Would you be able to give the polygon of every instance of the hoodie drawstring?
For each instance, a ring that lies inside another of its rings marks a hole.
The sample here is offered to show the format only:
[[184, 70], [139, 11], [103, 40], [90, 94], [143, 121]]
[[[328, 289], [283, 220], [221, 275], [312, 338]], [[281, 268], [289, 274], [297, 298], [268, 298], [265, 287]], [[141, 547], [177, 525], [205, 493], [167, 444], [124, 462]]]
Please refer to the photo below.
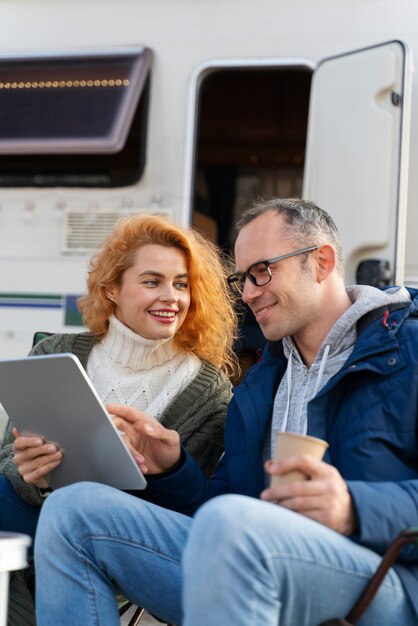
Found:
[[[287, 428], [290, 410], [291, 388], [292, 371], [293, 349], [292, 347], [289, 354], [288, 363], [286, 371], [287, 387], [287, 403], [281, 427], [281, 432], [285, 432]], [[312, 398], [314, 398], [319, 391], [324, 371], [330, 350], [331, 345], [326, 343], [320, 365]], [[308, 424], [306, 419], [303, 434], [307, 433]]]
[[323, 357], [322, 357], [319, 370], [313, 395], [314, 398], [319, 390], [323, 375], [326, 363], [331, 346], [330, 344], [326, 344], [324, 350]]
[[281, 432], [285, 432], [287, 428], [288, 421], [290, 408], [291, 384], [291, 375], [293, 355], [293, 348], [292, 348], [289, 355], [288, 360], [286, 372], [287, 386], [287, 402], [284, 416], [281, 427]]

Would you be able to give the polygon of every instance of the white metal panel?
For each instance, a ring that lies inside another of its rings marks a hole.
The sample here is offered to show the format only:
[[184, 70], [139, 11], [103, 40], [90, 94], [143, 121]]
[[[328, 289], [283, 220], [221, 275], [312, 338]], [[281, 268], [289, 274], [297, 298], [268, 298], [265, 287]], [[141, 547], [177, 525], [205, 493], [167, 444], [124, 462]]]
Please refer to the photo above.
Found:
[[359, 261], [371, 258], [389, 260], [395, 283], [403, 282], [406, 217], [406, 195], [409, 147], [408, 143], [410, 100], [410, 76], [412, 71], [406, 48], [401, 42], [393, 41], [387, 43], [323, 60], [314, 73], [311, 93], [303, 197], [314, 201], [333, 216], [341, 233], [346, 264], [346, 281], [354, 283]]

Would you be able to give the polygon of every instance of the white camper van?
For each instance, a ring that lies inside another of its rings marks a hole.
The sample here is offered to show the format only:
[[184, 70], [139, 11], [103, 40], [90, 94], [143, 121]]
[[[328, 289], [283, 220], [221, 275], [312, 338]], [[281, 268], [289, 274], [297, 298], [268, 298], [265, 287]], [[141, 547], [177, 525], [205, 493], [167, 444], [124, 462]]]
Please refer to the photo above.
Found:
[[234, 221], [256, 196], [304, 196], [331, 212], [343, 235], [347, 282], [418, 284], [418, 94], [418, 81], [412, 74], [413, 57], [418, 55], [418, 6], [415, 0], [197, 0], [36, 0], [2, 0], [0, 8], [0, 355], [1, 359], [27, 354], [35, 330], [74, 332], [80, 325], [75, 303], [85, 284], [87, 261], [116, 219], [133, 212], [159, 212], [183, 224], [193, 223], [228, 250], [232, 246]]

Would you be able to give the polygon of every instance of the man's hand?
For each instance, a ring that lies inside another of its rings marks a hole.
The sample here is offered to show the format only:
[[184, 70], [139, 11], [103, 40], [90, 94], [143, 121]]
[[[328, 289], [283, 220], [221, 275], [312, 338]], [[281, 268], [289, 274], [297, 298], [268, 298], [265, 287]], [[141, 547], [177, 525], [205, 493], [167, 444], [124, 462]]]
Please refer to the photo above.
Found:
[[291, 456], [280, 462], [268, 461], [265, 465], [266, 472], [272, 476], [281, 475], [293, 470], [299, 470], [307, 476], [309, 480], [280, 485], [264, 490], [261, 494], [261, 499], [275, 502], [287, 508], [313, 519], [342, 534], [348, 536], [354, 533], [357, 528], [357, 520], [351, 497], [346, 483], [336, 468], [309, 455]]
[[131, 407], [115, 404], [109, 404], [106, 408], [113, 417], [114, 425], [127, 436], [125, 440], [141, 470], [145, 474], [158, 474], [166, 472], [176, 465], [181, 455], [180, 438], [176, 431], [167, 429], [160, 424], [154, 417]]
[[31, 484], [41, 488], [47, 488], [48, 484], [46, 476], [61, 463], [63, 454], [56, 444], [45, 442], [41, 437], [33, 436], [21, 436], [15, 427], [12, 432], [15, 438], [13, 446], [14, 456], [13, 460], [17, 467], [19, 473], [27, 484]]

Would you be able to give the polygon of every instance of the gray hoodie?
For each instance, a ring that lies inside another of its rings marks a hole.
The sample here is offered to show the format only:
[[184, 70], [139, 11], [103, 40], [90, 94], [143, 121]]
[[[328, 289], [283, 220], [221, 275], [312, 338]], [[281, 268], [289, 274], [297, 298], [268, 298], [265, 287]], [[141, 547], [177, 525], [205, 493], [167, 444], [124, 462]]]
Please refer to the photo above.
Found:
[[352, 352], [357, 336], [356, 325], [359, 319], [369, 312], [387, 304], [410, 302], [409, 292], [403, 287], [394, 287], [384, 291], [365, 285], [357, 285], [346, 288], [348, 295], [353, 304], [335, 323], [324, 340], [313, 363], [309, 368], [305, 366], [300, 356], [295, 343], [291, 337], [285, 337], [283, 341], [284, 353], [288, 360], [286, 373], [283, 377], [276, 394], [273, 411], [271, 431], [267, 433], [264, 449], [265, 458], [274, 458], [275, 448], [275, 432], [286, 431], [307, 434], [307, 404], [319, 391], [342, 367]]

